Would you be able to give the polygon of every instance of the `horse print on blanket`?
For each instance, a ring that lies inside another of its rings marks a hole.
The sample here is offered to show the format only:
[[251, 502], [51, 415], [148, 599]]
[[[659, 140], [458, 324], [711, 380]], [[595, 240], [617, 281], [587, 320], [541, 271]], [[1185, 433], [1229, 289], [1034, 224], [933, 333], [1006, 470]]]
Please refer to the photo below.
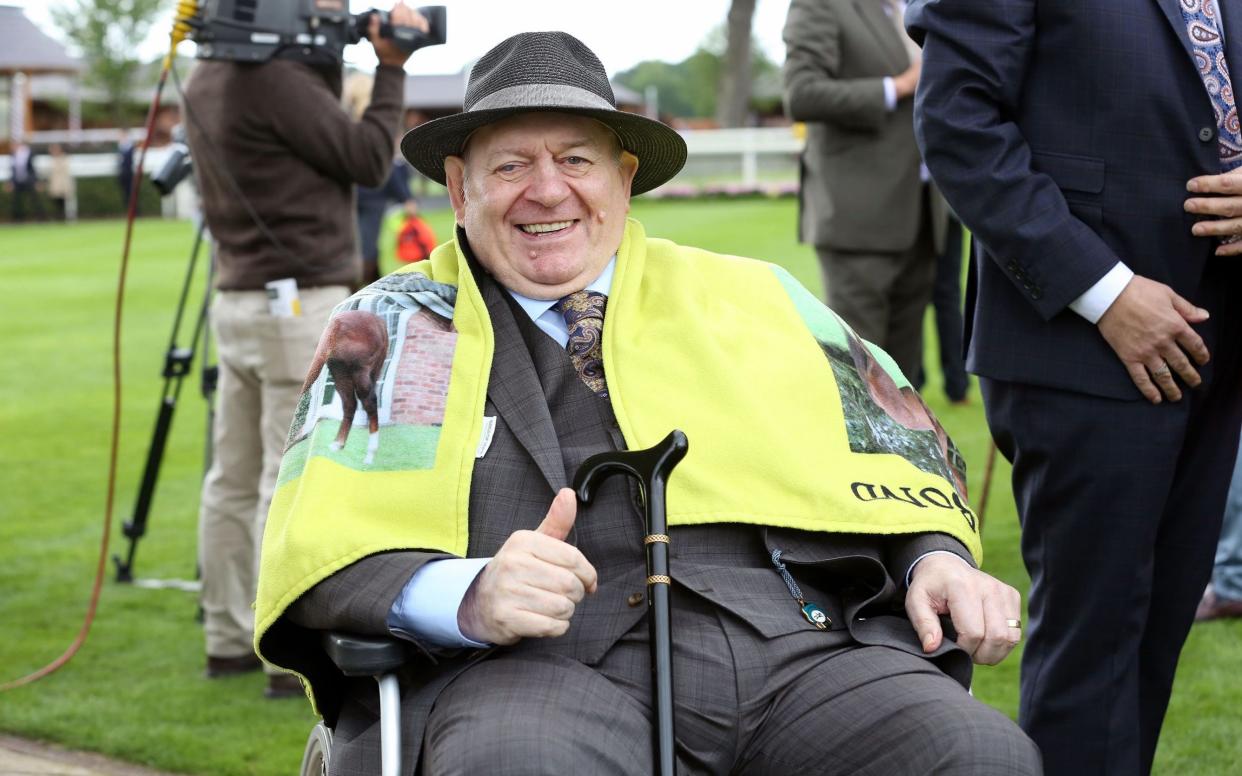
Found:
[[[388, 471], [431, 468], [443, 421], [456, 338], [451, 319], [457, 289], [433, 282], [416, 273], [402, 273], [381, 279], [343, 302], [330, 319], [309, 370], [291, 428], [279, 479], [282, 483], [299, 476], [309, 459], [320, 455], [352, 469]], [[350, 434], [354, 426], [366, 424], [369, 434]], [[356, 413], [360, 403], [365, 413]]]

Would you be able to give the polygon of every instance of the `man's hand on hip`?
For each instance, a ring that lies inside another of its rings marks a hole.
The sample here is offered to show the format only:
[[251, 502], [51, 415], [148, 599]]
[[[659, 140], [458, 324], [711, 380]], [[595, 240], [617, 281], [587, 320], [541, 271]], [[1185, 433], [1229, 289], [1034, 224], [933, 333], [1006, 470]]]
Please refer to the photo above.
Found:
[[462, 634], [475, 641], [506, 645], [524, 638], [555, 637], [567, 632], [576, 604], [597, 589], [597, 572], [579, 550], [564, 541], [575, 523], [577, 502], [574, 491], [566, 488], [559, 491], [541, 525], [534, 531], [515, 531], [470, 586], [458, 611], [458, 625]]
[[1187, 182], [1187, 190], [1194, 194], [1208, 195], [1188, 198], [1184, 204], [1186, 212], [1209, 217], [1195, 224], [1191, 232], [1197, 236], [1211, 236], [1224, 240], [1233, 239], [1233, 242], [1224, 242], [1216, 247], [1216, 256], [1242, 256], [1242, 209], [1242, 168], [1229, 173], [1196, 177]]
[[[380, 24], [378, 16], [372, 14], [368, 26], [368, 36], [380, 64], [402, 68], [412, 52], [403, 51], [392, 38], [381, 38], [380, 33]], [[395, 26], [414, 27], [425, 33], [429, 31], [429, 25], [426, 19], [414, 9], [398, 1], [390, 11], [390, 23]]]
[[901, 100], [914, 95], [918, 82], [920, 76], [922, 63], [921, 58], [915, 58], [907, 69], [900, 74], [893, 77], [893, 81], [895, 89], [895, 94], [898, 100]]
[[1175, 373], [1190, 387], [1197, 387], [1202, 381], [1191, 360], [1201, 366], [1209, 361], [1209, 352], [1201, 337], [1190, 326], [1208, 320], [1208, 311], [1193, 305], [1164, 284], [1136, 275], [1098, 321], [1099, 331], [1120, 359], [1143, 396], [1155, 405], [1165, 399], [1179, 401], [1183, 394], [1173, 378]]
[[993, 665], [1003, 660], [1020, 640], [1021, 598], [1017, 590], [955, 557], [944, 554], [937, 554], [924, 557], [914, 568], [905, 603], [906, 612], [918, 635], [926, 654], [940, 648], [943, 638], [939, 615], [948, 614], [957, 632], [957, 644], [967, 652], [975, 663]]

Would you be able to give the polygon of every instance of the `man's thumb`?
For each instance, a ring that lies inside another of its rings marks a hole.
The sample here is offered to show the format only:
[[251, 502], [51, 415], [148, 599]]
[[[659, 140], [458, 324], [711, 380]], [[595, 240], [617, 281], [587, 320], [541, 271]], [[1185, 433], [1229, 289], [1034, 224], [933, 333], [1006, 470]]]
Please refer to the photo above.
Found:
[[918, 636], [923, 649], [925, 653], [931, 653], [940, 646], [943, 634], [939, 618], [931, 606], [925, 602], [911, 602], [908, 606], [908, 616]]
[[537, 532], [562, 541], [567, 538], [574, 525], [577, 505], [576, 496], [573, 490], [568, 488], [562, 488], [557, 494]]
[[1174, 309], [1189, 323], [1199, 323], [1209, 319], [1209, 312], [1205, 309], [1197, 307], [1176, 293], [1171, 294]]

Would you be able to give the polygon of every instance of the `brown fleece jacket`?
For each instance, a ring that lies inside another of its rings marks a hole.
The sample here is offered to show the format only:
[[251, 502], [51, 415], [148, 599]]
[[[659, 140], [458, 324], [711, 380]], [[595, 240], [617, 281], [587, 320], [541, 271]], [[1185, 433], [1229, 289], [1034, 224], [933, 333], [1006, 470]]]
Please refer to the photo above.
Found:
[[[210, 231], [217, 243], [217, 288], [221, 290], [254, 290], [275, 279], [293, 277], [301, 287], [357, 284], [360, 272], [353, 201], [353, 184], [380, 186], [390, 172], [403, 99], [404, 71], [383, 65], [377, 69], [370, 105], [359, 121], [353, 122], [339, 104], [340, 77], [295, 61], [276, 59], [260, 64], [200, 60], [185, 89], [187, 137]], [[259, 228], [221, 168], [226, 167], [279, 246]]]

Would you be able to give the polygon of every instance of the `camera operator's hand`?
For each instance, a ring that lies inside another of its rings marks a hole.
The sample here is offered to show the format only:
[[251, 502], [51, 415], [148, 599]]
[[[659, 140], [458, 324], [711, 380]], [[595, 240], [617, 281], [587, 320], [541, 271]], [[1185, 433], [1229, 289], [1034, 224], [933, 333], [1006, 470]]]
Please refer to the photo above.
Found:
[[[394, 67], [403, 68], [411, 53], [403, 50], [390, 38], [382, 38], [380, 34], [380, 22], [377, 15], [371, 15], [368, 26], [368, 35], [380, 64]], [[390, 13], [390, 24], [397, 26], [413, 27], [425, 33], [429, 32], [428, 20], [414, 9], [401, 2], [396, 2]]]

